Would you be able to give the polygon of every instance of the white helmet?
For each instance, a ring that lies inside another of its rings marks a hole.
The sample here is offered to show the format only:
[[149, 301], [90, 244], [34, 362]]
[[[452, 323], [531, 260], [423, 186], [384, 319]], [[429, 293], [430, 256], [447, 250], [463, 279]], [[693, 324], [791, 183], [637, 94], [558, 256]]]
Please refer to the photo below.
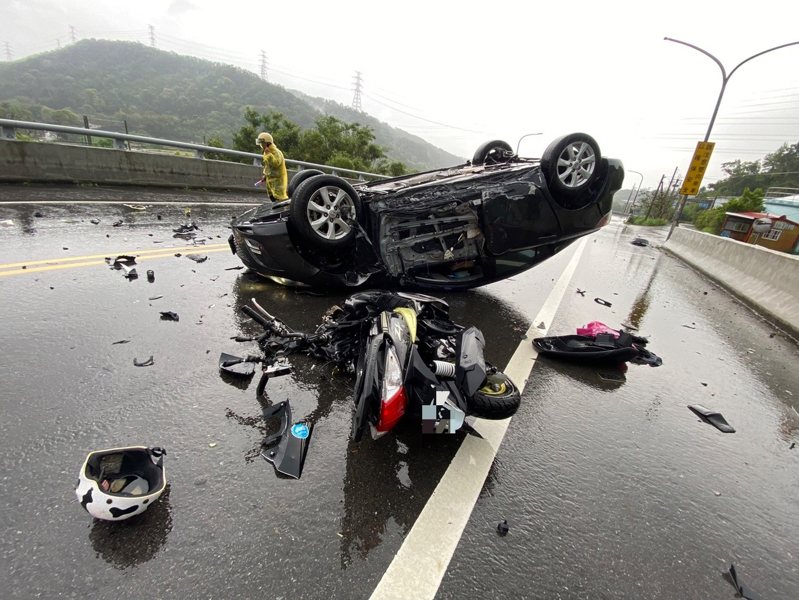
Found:
[[274, 143], [272, 135], [266, 132], [261, 132], [256, 138], [256, 145], [261, 146], [259, 145], [266, 144], [270, 144]]
[[134, 446], [96, 451], [89, 453], [81, 469], [77, 486], [75, 491], [79, 502], [93, 517], [104, 520], [115, 521], [124, 520], [143, 512], [156, 500], [160, 497], [166, 486], [166, 477], [163, 465], [163, 457], [167, 452], [159, 447]]

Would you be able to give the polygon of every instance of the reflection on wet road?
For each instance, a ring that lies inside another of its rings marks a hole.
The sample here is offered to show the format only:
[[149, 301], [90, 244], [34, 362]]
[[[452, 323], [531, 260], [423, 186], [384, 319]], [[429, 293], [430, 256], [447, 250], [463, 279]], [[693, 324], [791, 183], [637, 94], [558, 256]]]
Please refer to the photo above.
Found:
[[[350, 442], [351, 381], [324, 364], [296, 356], [293, 375], [270, 381], [263, 404], [255, 399], [255, 384], [220, 378], [216, 362], [220, 352], [256, 353], [255, 343], [237, 343], [230, 338], [259, 331], [239, 310], [252, 297], [295, 329], [312, 330], [326, 309], [346, 295], [320, 296], [271, 284], [249, 276], [226, 247], [227, 223], [238, 207], [192, 207], [191, 218], [201, 226], [194, 240], [174, 238], [173, 228], [186, 221], [183, 206], [152, 206], [142, 211], [121, 206], [0, 205], [0, 219], [14, 222], [0, 229], [0, 272], [28, 271], [0, 278], [3, 319], [0, 340], [9, 353], [0, 390], [3, 485], [0, 546], [9, 597], [86, 595], [87, 585], [101, 597], [134, 598], [159, 581], [158, 597], [368, 597], [458, 449], [459, 437], [424, 438], [409, 424], [378, 441]], [[787, 450], [799, 429], [796, 346], [738, 304], [655, 247], [637, 248], [627, 242], [640, 233], [615, 222], [589, 240], [574, 282], [587, 296], [568, 292], [549, 334], [564, 334], [592, 319], [638, 327], [665, 362], [663, 368], [631, 367], [623, 382], [605, 381], [596, 372], [550, 362], [539, 363], [440, 590], [439, 597], [731, 597], [732, 588], [718, 575], [726, 560], [742, 565], [739, 574], [765, 597], [799, 597], [798, 450]], [[72, 487], [88, 450], [130, 444], [165, 445], [170, 490], [146, 513], [120, 524], [93, 523], [75, 501]], [[486, 333], [488, 360], [505, 365], [570, 256], [569, 250], [524, 275], [477, 291], [447, 296], [455, 321], [475, 324]], [[315, 422], [313, 439], [301, 481], [278, 478], [257, 453], [271, 426], [262, 419], [263, 408], [290, 397], [295, 416]], [[720, 408], [739, 432], [728, 437], [699, 422], [684, 406], [695, 401]], [[156, 279], [127, 280], [102, 259], [121, 253], [139, 254]], [[510, 535], [499, 539], [494, 529], [501, 518], [509, 519]], [[159, 311], [178, 312], [180, 322], [160, 321]], [[133, 360], [153, 355], [153, 367], [133, 367]], [[186, 254], [208, 255], [204, 263], [187, 260]], [[594, 303], [594, 296], [612, 301], [610, 309]]]

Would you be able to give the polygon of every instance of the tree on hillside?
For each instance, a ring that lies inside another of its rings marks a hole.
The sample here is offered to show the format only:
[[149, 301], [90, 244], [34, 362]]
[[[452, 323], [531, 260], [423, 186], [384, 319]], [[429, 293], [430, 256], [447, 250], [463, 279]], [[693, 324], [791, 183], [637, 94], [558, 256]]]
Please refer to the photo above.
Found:
[[699, 212], [693, 221], [696, 228], [707, 233], [719, 234], [727, 212], [761, 212], [764, 208], [764, 191], [760, 188], [753, 190], [746, 188], [741, 196], [734, 199], [721, 206]]
[[741, 161], [740, 159], [723, 163], [721, 168], [727, 177], [708, 185], [716, 194], [740, 196], [747, 187], [751, 189], [761, 188], [766, 189], [771, 186], [794, 187], [799, 187], [799, 143], [790, 145], [786, 144], [773, 153], [769, 154], [761, 161]]
[[245, 124], [233, 137], [235, 149], [248, 152], [257, 151], [253, 148], [255, 138], [259, 132], [266, 131], [272, 134], [278, 147], [282, 150], [286, 158], [354, 170], [372, 172], [397, 176], [407, 172], [404, 164], [398, 161], [389, 161], [381, 147], [374, 143], [374, 134], [370, 128], [356, 123], [347, 123], [332, 116], [320, 116], [317, 120], [314, 128], [304, 130], [279, 113], [273, 112], [261, 114], [249, 106], [244, 113]]

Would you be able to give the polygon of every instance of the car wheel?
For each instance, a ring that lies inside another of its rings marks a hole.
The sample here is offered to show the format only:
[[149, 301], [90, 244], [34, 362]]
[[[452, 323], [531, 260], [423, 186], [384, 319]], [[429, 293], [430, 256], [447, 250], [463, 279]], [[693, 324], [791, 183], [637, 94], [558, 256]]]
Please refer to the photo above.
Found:
[[320, 175], [324, 174], [323, 171], [316, 169], [304, 169], [297, 172], [291, 179], [288, 185], [287, 192], [290, 199], [294, 194], [298, 186], [304, 181], [316, 175]]
[[472, 165], [490, 165], [508, 162], [513, 156], [513, 151], [511, 147], [508, 143], [501, 140], [494, 140], [482, 144], [476, 151], [472, 160]]
[[570, 201], [582, 199], [586, 191], [596, 178], [598, 174], [601, 155], [597, 142], [589, 135], [582, 133], [573, 133], [557, 139], [550, 144], [545, 151], [541, 160], [541, 166], [549, 188], [556, 200], [563, 199], [567, 205]]
[[485, 384], [466, 402], [470, 414], [482, 418], [496, 420], [508, 418], [516, 413], [520, 405], [521, 394], [513, 382], [503, 373], [496, 371], [495, 373], [488, 375]]
[[317, 248], [325, 250], [336, 250], [351, 245], [357, 233], [357, 221], [360, 215], [361, 203], [357, 193], [351, 185], [341, 178], [330, 175], [315, 175], [302, 182], [297, 188], [290, 204], [290, 218], [300, 236]]

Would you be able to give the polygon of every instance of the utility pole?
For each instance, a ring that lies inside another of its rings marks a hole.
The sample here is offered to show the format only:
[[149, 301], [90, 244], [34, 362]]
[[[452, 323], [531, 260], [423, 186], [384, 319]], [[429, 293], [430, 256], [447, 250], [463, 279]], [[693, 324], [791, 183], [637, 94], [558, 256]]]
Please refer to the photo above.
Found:
[[61, 49], [61, 43], [60, 38], [56, 38], [57, 46], [58, 49]]
[[352, 108], [358, 112], [362, 112], [361, 95], [362, 84], [361, 73], [360, 71], [356, 71], [354, 81], [354, 93], [352, 105]]
[[6, 59], [7, 61], [11, 61], [13, 58], [13, 56], [10, 45], [8, 41], [4, 41], [4, 47]]
[[156, 47], [155, 36], [155, 30], [153, 25], [148, 25], [149, 33], [150, 46], [154, 48]]
[[71, 25], [69, 26], [71, 43], [75, 43], [76, 41], [76, 36], [75, 27]]
[[260, 55], [260, 75], [262, 80], [268, 81], [268, 59], [266, 54], [264, 50], [261, 50]]
[[653, 207], [657, 199], [659, 194], [662, 190], [663, 184], [665, 178], [665, 174], [663, 174], [657, 188], [655, 192], [650, 200], [650, 203], [646, 214], [645, 219], [649, 218]]

